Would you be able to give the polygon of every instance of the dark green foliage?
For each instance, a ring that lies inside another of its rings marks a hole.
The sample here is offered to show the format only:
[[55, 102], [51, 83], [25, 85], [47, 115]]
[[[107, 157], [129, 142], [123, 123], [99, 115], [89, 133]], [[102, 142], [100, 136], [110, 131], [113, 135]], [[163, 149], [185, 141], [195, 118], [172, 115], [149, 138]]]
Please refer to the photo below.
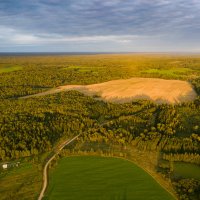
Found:
[[192, 85], [193, 83], [194, 88], [199, 95], [200, 95], [200, 78], [197, 78], [191, 81]]
[[21, 100], [6, 100], [2, 101], [1, 108], [2, 113], [0, 117], [0, 138], [1, 142], [0, 151], [0, 156], [2, 160], [7, 160], [11, 158], [15, 158], [24, 157], [41, 153], [50, 150], [56, 142], [58, 142], [60, 138], [65, 137], [69, 137], [79, 133], [84, 130], [87, 125], [87, 120], [88, 113], [86, 108], [81, 100], [82, 99], [86, 102], [90, 100], [86, 97], [84, 97], [79, 93], [74, 92], [70, 92], [66, 94], [59, 94], [56, 96], [35, 99]]
[[177, 189], [177, 191], [179, 194], [181, 200], [196, 200], [200, 199], [200, 182], [199, 180], [191, 179], [180, 179], [180, 180], [174, 183], [174, 185]]

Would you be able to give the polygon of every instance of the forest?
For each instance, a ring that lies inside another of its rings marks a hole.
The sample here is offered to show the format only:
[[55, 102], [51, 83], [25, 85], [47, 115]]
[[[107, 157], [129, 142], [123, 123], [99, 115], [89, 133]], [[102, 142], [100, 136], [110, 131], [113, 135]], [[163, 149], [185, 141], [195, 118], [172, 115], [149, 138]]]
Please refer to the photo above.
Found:
[[[157, 104], [148, 100], [139, 100], [128, 103], [120, 104], [110, 103], [97, 100], [91, 97], [86, 96], [76, 91], [71, 91], [50, 95], [25, 99], [19, 99], [18, 97], [36, 93], [65, 84], [86, 84], [97, 83], [110, 80], [134, 77], [152, 77], [168, 79], [177, 79], [190, 81], [198, 95], [200, 94], [200, 56], [150, 55], [112, 55], [54, 56], [50, 56], [15, 56], [17, 57], [8, 56], [0, 57], [0, 68], [11, 68], [7, 71], [4, 70], [0, 71], [0, 162], [4, 162], [21, 159], [28, 157], [33, 158], [52, 151], [63, 140], [79, 134], [81, 134], [75, 148], [77, 152], [81, 150], [95, 151], [95, 149], [112, 153], [117, 148], [123, 149], [125, 153], [129, 149], [136, 149], [147, 154], [151, 152], [159, 153], [159, 162], [157, 166], [157, 170], [172, 181], [175, 190], [180, 199], [200, 199], [200, 180], [195, 178], [187, 179], [183, 177], [176, 178], [172, 176], [174, 162], [182, 162], [191, 163], [200, 166], [200, 96], [197, 97], [194, 101], [175, 105], [163, 104]], [[88, 148], [83, 148], [85, 144], [90, 144]]]

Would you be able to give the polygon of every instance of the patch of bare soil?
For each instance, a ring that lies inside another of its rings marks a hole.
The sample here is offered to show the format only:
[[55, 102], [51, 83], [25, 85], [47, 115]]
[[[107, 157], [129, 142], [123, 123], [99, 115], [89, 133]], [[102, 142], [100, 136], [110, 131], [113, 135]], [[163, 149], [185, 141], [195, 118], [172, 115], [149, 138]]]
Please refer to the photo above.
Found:
[[115, 80], [97, 84], [87, 85], [71, 85], [61, 86], [52, 90], [34, 95], [30, 96], [39, 96], [71, 90], [76, 90], [90, 96], [98, 96], [100, 99], [111, 102], [123, 103], [138, 99], [147, 99], [155, 101], [157, 103], [166, 103], [173, 104], [183, 102], [191, 101], [195, 99], [197, 95], [193, 88], [192, 88], [191, 84], [185, 81], [175, 80], [167, 80], [155, 78], [130, 78], [132, 79], [120, 80]]

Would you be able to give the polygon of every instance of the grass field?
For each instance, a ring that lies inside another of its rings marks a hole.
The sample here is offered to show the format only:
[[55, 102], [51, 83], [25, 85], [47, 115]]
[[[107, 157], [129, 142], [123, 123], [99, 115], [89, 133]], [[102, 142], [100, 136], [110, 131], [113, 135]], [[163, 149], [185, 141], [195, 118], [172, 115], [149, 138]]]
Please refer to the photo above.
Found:
[[1, 170], [0, 173], [0, 199], [3, 200], [13, 199], [14, 200], [26, 200], [24, 199], [34, 200], [38, 196], [37, 192], [39, 193], [40, 188], [42, 183], [42, 179], [41, 174], [38, 170], [36, 166], [27, 162], [22, 162], [19, 167], [15, 167], [7, 170]]
[[189, 163], [181, 162], [175, 162], [174, 165], [174, 174], [173, 172], [174, 177], [188, 178], [192, 178], [199, 179], [200, 181], [200, 167], [197, 165]]
[[195, 71], [189, 68], [184, 68], [178, 67], [180, 68], [176, 68], [162, 69], [163, 68], [157, 69], [153, 68], [139, 72], [142, 74], [140, 75], [145, 75], [145, 74], [149, 76], [153, 76], [162, 78], [177, 79], [185, 79], [189, 78], [188, 79], [194, 75], [195, 75]]
[[21, 66], [13, 65], [5, 65], [7, 66], [3, 65], [0, 65], [0, 73], [6, 72], [10, 72], [15, 71], [22, 70], [22, 67]]
[[130, 199], [131, 200], [135, 199], [140, 200], [148, 199], [149, 200], [169, 200], [174, 198], [166, 191], [150, 176], [140, 168], [128, 161], [116, 158], [95, 157], [89, 156], [81, 156], [79, 157], [72, 157], [64, 158], [60, 160], [58, 166], [50, 172], [50, 183], [46, 195], [44, 199], [55, 200], [63, 199], [72, 200], [79, 200], [77, 199], [86, 200], [119, 200], [121, 199], [126, 200]]

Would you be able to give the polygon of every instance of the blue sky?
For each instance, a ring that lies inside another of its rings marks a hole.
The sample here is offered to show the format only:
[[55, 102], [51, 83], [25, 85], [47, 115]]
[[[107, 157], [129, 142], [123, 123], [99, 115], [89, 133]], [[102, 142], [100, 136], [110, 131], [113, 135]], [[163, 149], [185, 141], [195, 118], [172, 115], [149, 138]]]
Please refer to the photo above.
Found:
[[200, 52], [200, 0], [0, 0], [0, 52], [7, 52], [77, 52], [165, 52], [171, 51], [178, 52]]

